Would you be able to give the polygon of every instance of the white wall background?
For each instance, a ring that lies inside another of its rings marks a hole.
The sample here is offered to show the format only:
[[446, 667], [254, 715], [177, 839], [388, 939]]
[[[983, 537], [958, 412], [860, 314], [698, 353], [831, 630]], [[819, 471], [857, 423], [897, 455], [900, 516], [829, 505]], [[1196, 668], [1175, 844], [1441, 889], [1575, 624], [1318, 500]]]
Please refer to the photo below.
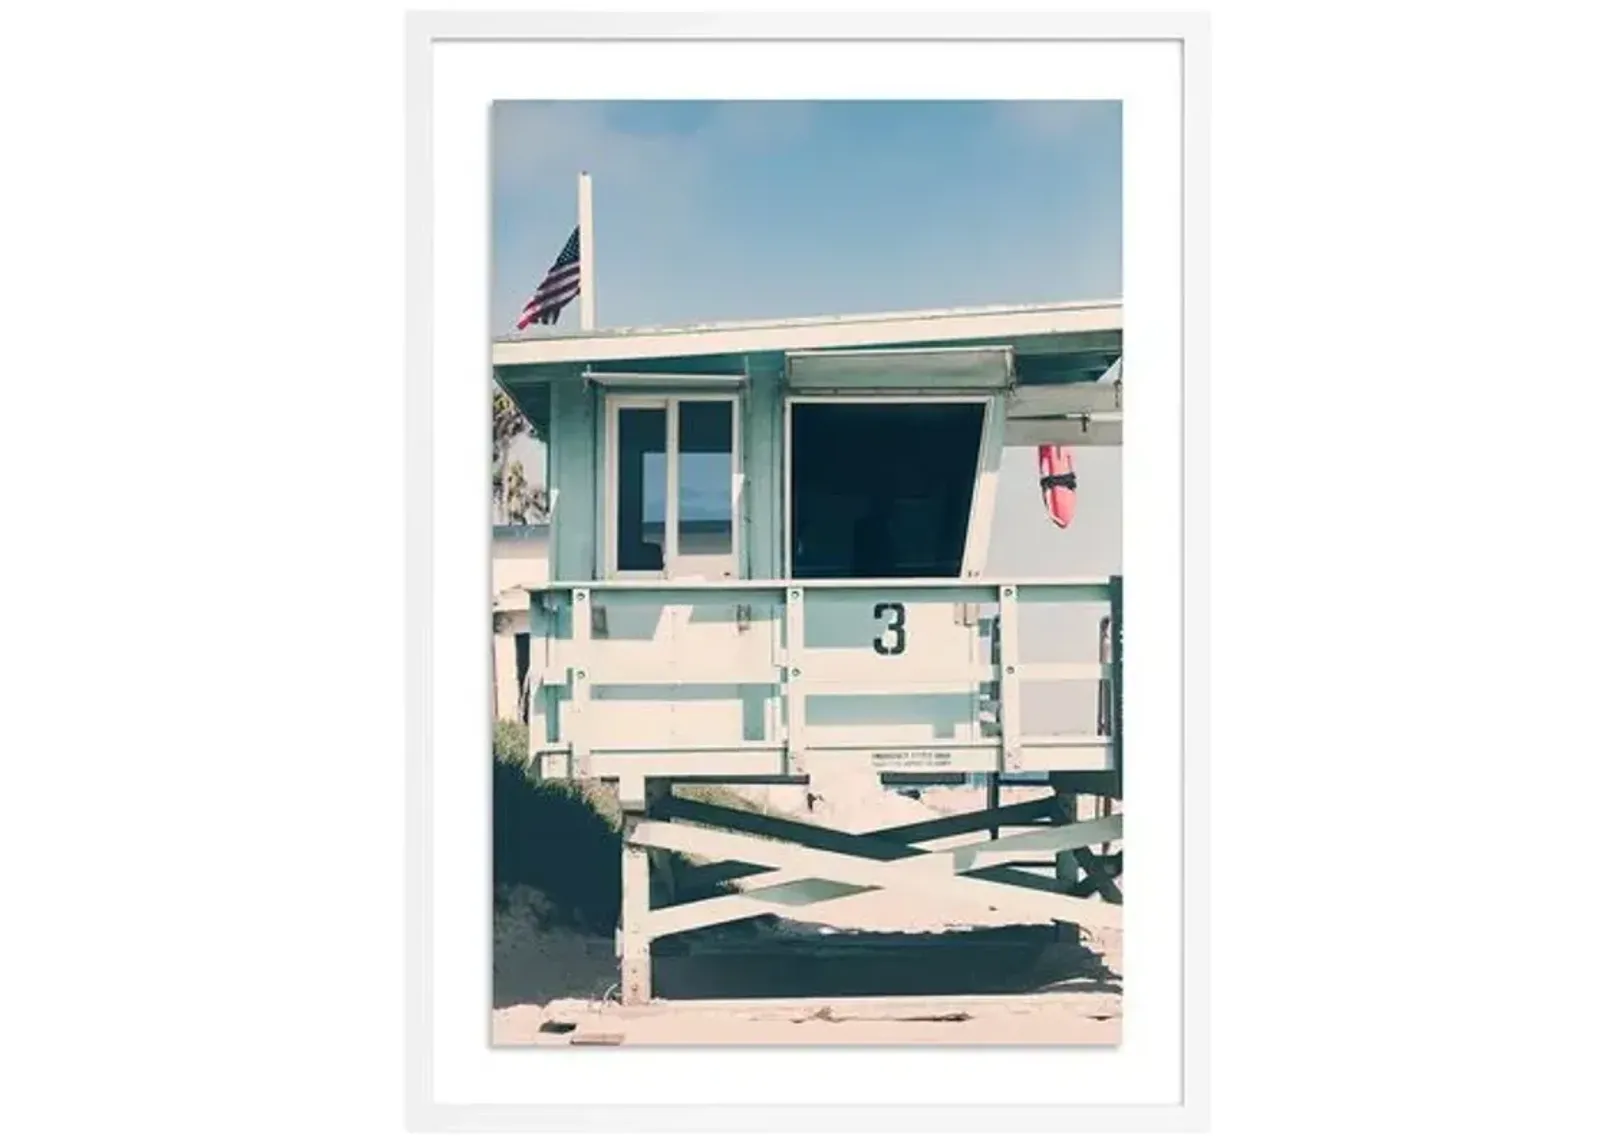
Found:
[[[401, 613], [400, 386], [403, 322], [400, 4], [289, 4], [260, 20], [202, 4], [36, 8], [20, 18], [1, 73], [7, 161], [0, 473], [8, 541], [0, 608], [7, 785], [0, 799], [0, 882], [7, 904], [3, 1006], [9, 1070], [0, 1133], [13, 1139], [120, 1139], [147, 1127], [167, 1139], [400, 1140], [401, 630], [349, 616]], [[1590, 1034], [1596, 994], [1587, 879], [1596, 769], [1584, 763], [1594, 696], [1580, 656], [1596, 643], [1594, 548], [1582, 506], [1597, 407], [1582, 364], [1592, 360], [1596, 179], [1584, 110], [1597, 100], [1589, 42], [1553, 3], [1449, 12], [1421, 4], [1345, 4], [1334, 21], [1291, 5], [1215, 2], [1213, 530], [1214, 1135], [1223, 1140], [1359, 1137], [1378, 1121], [1403, 1136], [1592, 1136]], [[1509, 760], [1539, 806], [1510, 842], [1528, 862], [1487, 858], [1481, 829]], [[66, 558], [90, 525], [123, 559], [114, 574]], [[62, 622], [87, 600], [104, 613], [92, 658]], [[1350, 846], [1382, 837], [1384, 889], [1361, 876]], [[84, 715], [83, 678], [97, 669], [102, 703]], [[249, 599], [248, 639], [225, 623]], [[1498, 423], [1481, 409], [1509, 399], [1518, 413]], [[1475, 481], [1480, 450], [1495, 479]]]

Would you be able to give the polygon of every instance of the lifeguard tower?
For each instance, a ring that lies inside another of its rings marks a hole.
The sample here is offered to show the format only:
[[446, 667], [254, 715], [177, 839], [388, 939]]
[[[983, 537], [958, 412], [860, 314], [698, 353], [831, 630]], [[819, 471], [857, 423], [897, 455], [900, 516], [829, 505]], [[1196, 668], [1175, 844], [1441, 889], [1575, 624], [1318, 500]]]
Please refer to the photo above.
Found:
[[[625, 817], [619, 954], [625, 1005], [651, 998], [650, 942], [664, 936], [769, 913], [803, 919], [811, 905], [865, 892], [946, 893], [1068, 923], [1120, 924], [1121, 813], [1105, 813], [1122, 794], [1121, 579], [998, 579], [984, 574], [1004, 445], [1121, 446], [1121, 407], [1122, 308], [1112, 302], [957, 310], [651, 329], [618, 329], [495, 342], [494, 375], [549, 445], [551, 582], [530, 586], [530, 761], [544, 779], [597, 778], [617, 782]], [[828, 767], [848, 767], [906, 784], [988, 775], [986, 809], [861, 835], [676, 796], [673, 783], [805, 783]], [[1024, 686], [1070, 681], [1101, 689], [1103, 712], [1096, 734], [1024, 734]], [[1039, 604], [1097, 609], [1110, 635], [1045, 661], [1023, 661], [1021, 632]], [[673, 851], [711, 861], [694, 884], [674, 884], [662, 856]], [[1030, 774], [1042, 797], [1002, 806], [999, 787]], [[987, 830], [988, 840], [940, 848], [938, 842]]]

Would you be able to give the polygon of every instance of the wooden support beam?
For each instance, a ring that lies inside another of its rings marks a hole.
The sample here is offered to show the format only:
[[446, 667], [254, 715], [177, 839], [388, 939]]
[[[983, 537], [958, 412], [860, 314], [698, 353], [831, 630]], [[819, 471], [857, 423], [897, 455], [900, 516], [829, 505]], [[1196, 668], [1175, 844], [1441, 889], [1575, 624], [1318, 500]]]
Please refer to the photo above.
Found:
[[659, 782], [646, 780], [642, 775], [634, 774], [619, 778], [619, 801], [623, 810], [622, 891], [617, 951], [620, 965], [622, 1003], [629, 1005], [646, 1004], [651, 998], [652, 987], [650, 958], [653, 867], [657, 865], [651, 850], [630, 840], [630, 827], [645, 821], [652, 797], [658, 801], [664, 796]]
[[[786, 881], [743, 893], [737, 889], [726, 895], [700, 898], [680, 897], [681, 904], [652, 913], [652, 934], [657, 936], [770, 914], [776, 914], [804, 919], [804, 910], [813, 905], [842, 898], [883, 891], [876, 888], [850, 885], [818, 878], [806, 878], [795, 881]], [[1018, 887], [1038, 893], [1060, 892], [1054, 879], [1032, 874], [1019, 867], [1007, 866], [974, 871], [960, 875], [968, 879]], [[1066, 896], [1087, 897], [1093, 893], [1088, 882], [1081, 882]], [[766, 866], [742, 865], [748, 876], [769, 871]], [[1053, 861], [1042, 864], [1053, 869]], [[913, 856], [925, 851], [911, 850]]]
[[[860, 836], [804, 823], [787, 823], [801, 827], [795, 831], [769, 832], [769, 822], [783, 820], [723, 807], [712, 807], [709, 814], [701, 809], [709, 804], [674, 797], [661, 805], [664, 817], [693, 821], [801, 842], [814, 848], [838, 852], [856, 852], [853, 842], [864, 840], [892, 843], [896, 850], [882, 849], [883, 859], [917, 856], [921, 851], [912, 847], [922, 842], [969, 833], [995, 826], [1025, 825], [1051, 820], [1051, 813], [1057, 804], [1053, 796], [1001, 807], [996, 811], [980, 810], [877, 830]], [[722, 862], [700, 866], [679, 882], [684, 889], [713, 885], [764, 872], [768, 867], [739, 862]]]
[[[854, 744], [817, 743], [772, 741], [743, 741], [657, 747], [591, 745], [580, 758], [570, 742], [552, 744], [544, 752], [570, 754], [565, 768], [556, 762], [557, 777], [613, 778], [629, 775], [708, 781], [714, 778], [727, 781], [752, 779], [789, 780], [805, 775], [805, 754], [824, 757], [833, 765], [869, 768], [878, 773], [904, 774], [925, 767], [932, 773], [1026, 772], [1111, 770], [1112, 740], [1099, 735], [1065, 734], [1020, 737], [1013, 746], [1015, 760], [1009, 761], [998, 740]], [[589, 707], [589, 717], [596, 715], [596, 706]], [[570, 704], [562, 718], [570, 718]]]
[[[805, 911], [814, 905], [844, 898], [884, 891], [878, 888], [852, 885], [820, 878], [805, 878], [785, 882], [780, 872], [769, 872], [770, 882], [745, 892], [735, 891], [726, 895], [692, 900], [652, 913], [650, 921], [652, 936], [658, 936], [771, 914], [804, 919]], [[960, 875], [967, 879], [1020, 888], [1036, 893], [1054, 893], [1058, 891], [1054, 880], [1011, 867], [980, 870]], [[1092, 892], [1087, 882], [1080, 882], [1067, 896], [1081, 898], [1090, 896]]]
[[[923, 854], [894, 862], [818, 850], [788, 843], [733, 834], [696, 825], [642, 820], [626, 823], [628, 846], [651, 846], [712, 857], [771, 865], [775, 872], [755, 877], [750, 889], [766, 889], [807, 878], [926, 895], [945, 896], [1032, 912], [1042, 919], [1056, 919], [1089, 924], [1119, 924], [1121, 909], [1105, 904], [993, 881], [957, 876], [1011, 860], [1017, 855], [1085, 845], [1109, 836], [1120, 836], [1121, 818], [1114, 817]], [[739, 903], [729, 898], [719, 898], [678, 907], [709, 915]], [[717, 922], [703, 919], [692, 927]]]
[[[618, 954], [620, 965], [622, 1002], [629, 1005], [646, 1003], [651, 999], [650, 928], [650, 875], [649, 852], [645, 845], [625, 840], [622, 850], [622, 897], [619, 921]], [[628, 827], [646, 821], [641, 815], [624, 814], [624, 838], [628, 837]]]
[[854, 835], [812, 824], [704, 802], [674, 797], [663, 800], [659, 808], [664, 818], [750, 833], [762, 837], [792, 842], [812, 848], [889, 860], [903, 855], [903, 846], [868, 835]]
[[[1080, 877], [1079, 866], [1071, 850], [1063, 849], [1055, 854], [1055, 874], [1057, 882], [1063, 890], [1069, 891], [1078, 884]], [[1057, 816], [1061, 824], [1068, 824], [1078, 820], [1077, 807], [1077, 794], [1058, 794]]]
[[1120, 775], [1114, 771], [1072, 771], [1068, 772], [1054, 772], [1049, 775], [1049, 785], [1062, 797], [1084, 794], [1108, 798], [1121, 797]]
[[1115, 884], [1109, 871], [1109, 862], [1100, 855], [1087, 848], [1070, 851], [1075, 860], [1077, 868], [1081, 870], [1094, 891], [1099, 893], [1100, 897], [1108, 903], [1121, 905], [1123, 901], [1121, 891]]
[[[651, 910], [670, 906], [677, 901], [677, 888], [671, 855], [664, 851], [652, 849], [648, 851], [650, 860], [651, 880]], [[665, 779], [647, 779], [644, 783], [645, 816], [659, 820], [664, 819], [663, 806], [671, 797], [672, 781]]]
[[620, 808], [627, 812], [643, 813], [646, 808], [646, 798], [647, 780], [642, 774], [632, 773], [617, 778], [617, 789]]
[[1008, 806], [969, 812], [875, 831], [867, 836], [910, 845], [930, 840], [973, 832], [991, 824], [1004, 826], [1030, 824], [1047, 819], [1054, 799], [1042, 798]]
[[1123, 627], [1123, 576], [1111, 577], [1110, 586], [1110, 643], [1111, 687], [1110, 736], [1112, 740], [1112, 769], [1118, 778], [1118, 792], [1115, 796], [1120, 797], [1120, 781], [1123, 771], [1124, 752]]

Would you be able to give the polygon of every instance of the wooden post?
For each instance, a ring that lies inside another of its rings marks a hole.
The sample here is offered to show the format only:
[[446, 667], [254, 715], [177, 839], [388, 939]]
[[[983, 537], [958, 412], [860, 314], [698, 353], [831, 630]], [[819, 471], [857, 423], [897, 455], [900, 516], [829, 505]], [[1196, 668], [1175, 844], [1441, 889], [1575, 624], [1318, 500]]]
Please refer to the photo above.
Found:
[[[648, 851], [651, 873], [651, 910], [670, 907], [676, 900], [676, 887], [671, 854], [666, 850], [652, 849]], [[669, 820], [669, 816], [663, 808], [670, 803], [672, 796], [672, 779], [645, 779], [645, 816], [652, 820]]]
[[643, 777], [632, 776], [619, 779], [619, 799], [623, 813], [621, 874], [622, 882], [617, 950], [620, 963], [621, 997], [623, 1005], [645, 1004], [651, 999], [650, 938], [648, 928], [648, 917], [651, 904], [650, 849], [633, 841], [635, 830], [646, 821], [646, 796]]
[[1112, 756], [1119, 796], [1122, 785], [1124, 748], [1123, 704], [1123, 576], [1111, 576], [1110, 588], [1111, 618], [1110, 629], [1110, 647], [1111, 699], [1109, 715], [1109, 723], [1112, 740]]
[[[1064, 849], [1057, 852], [1055, 858], [1055, 877], [1061, 888], [1066, 889], [1076, 885], [1080, 876], [1080, 867], [1071, 850]], [[1060, 822], [1064, 825], [1070, 825], [1080, 820], [1078, 810], [1078, 795], [1076, 790], [1069, 790], [1057, 793], [1061, 813]]]
[[[1002, 748], [1000, 772], [991, 775], [988, 793], [988, 806], [991, 811], [999, 810], [1004, 774], [1017, 768], [1020, 757], [1022, 733], [1021, 704], [1021, 680], [1016, 671], [1020, 658], [1020, 601], [1015, 586], [1007, 585], [1001, 587], [998, 598], [997, 634], [999, 651], [999, 713]], [[999, 839], [1000, 831], [998, 825], [991, 827], [991, 839]]]
[[[1112, 727], [1113, 693], [1112, 679], [1104, 676], [1097, 685], [1097, 734], [1108, 738], [1114, 735]], [[1113, 662], [1113, 617], [1109, 614], [1101, 620], [1099, 631], [1099, 663], [1109, 670]], [[1109, 795], [1102, 794], [1095, 797], [1095, 811], [1098, 816], [1109, 816], [1114, 810], [1113, 800]], [[1109, 843], [1099, 847], [1102, 857], [1110, 853]], [[1120, 789], [1120, 774], [1116, 774], [1116, 787]]]
[[[986, 808], [992, 813], [998, 811], [1001, 805], [1002, 774], [998, 773], [991, 773], [987, 775]], [[997, 840], [1000, 835], [1000, 825], [993, 824], [988, 828], [991, 839]]]

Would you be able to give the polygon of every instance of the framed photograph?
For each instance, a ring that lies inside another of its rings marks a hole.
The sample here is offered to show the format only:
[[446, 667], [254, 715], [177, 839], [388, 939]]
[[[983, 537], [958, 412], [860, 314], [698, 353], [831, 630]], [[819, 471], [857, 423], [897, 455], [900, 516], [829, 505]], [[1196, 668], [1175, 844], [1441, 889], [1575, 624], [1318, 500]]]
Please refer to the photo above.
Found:
[[438, 1130], [861, 1130], [1199, 1129], [1206, 1123], [1206, 20], [1200, 16], [426, 14], [408, 23], [407, 1082], [411, 1127]]

